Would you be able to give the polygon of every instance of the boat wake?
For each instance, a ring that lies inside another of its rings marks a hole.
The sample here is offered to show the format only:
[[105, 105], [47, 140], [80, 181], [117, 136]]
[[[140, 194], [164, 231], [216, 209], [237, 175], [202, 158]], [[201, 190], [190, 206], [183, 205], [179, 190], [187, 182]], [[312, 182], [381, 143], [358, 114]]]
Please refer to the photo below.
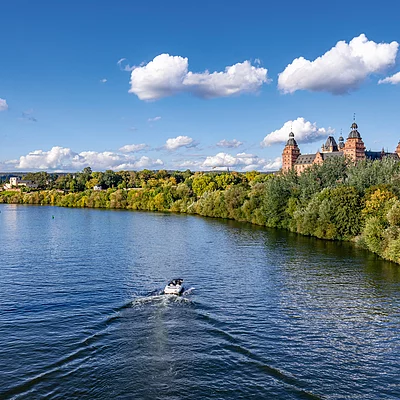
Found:
[[184, 293], [183, 291], [182, 296], [187, 296], [192, 294], [195, 289], [195, 287], [191, 287], [191, 288], [184, 290]]
[[135, 307], [142, 306], [148, 304], [166, 306], [174, 304], [188, 304], [192, 303], [192, 299], [188, 298], [193, 292], [195, 288], [193, 287], [184, 290], [181, 295], [168, 294], [164, 294], [164, 289], [159, 289], [155, 290], [143, 296], [139, 296], [137, 297], [129, 303], [129, 307]]

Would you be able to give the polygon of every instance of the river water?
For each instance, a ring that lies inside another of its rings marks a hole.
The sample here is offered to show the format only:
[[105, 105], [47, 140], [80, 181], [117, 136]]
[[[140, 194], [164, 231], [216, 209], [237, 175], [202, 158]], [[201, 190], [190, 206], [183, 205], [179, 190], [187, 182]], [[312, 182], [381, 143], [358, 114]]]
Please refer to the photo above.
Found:
[[[0, 399], [7, 399], [267, 399], [395, 399], [400, 397], [399, 349], [400, 315], [400, 267], [346, 243], [338, 244], [233, 222], [183, 215], [121, 211], [6, 205], [0, 205]], [[186, 291], [183, 297], [159, 295], [169, 278], [184, 277]]]

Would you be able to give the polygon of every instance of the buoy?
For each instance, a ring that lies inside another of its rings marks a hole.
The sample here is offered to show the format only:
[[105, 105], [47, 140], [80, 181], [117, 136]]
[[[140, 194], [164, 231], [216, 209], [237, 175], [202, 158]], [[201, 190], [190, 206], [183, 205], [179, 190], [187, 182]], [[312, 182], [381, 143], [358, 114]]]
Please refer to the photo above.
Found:
[[54, 219], [55, 218], [53, 214], [52, 219]]

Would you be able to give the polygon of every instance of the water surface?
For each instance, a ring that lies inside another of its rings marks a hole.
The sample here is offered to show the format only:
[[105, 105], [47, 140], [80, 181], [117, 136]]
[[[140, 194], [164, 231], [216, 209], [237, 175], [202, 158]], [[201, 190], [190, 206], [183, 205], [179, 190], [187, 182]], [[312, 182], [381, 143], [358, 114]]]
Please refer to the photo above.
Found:
[[[184, 215], [9, 205], [0, 205], [0, 399], [66, 398], [101, 399], [393, 399], [399, 398], [400, 267], [347, 244], [338, 244], [233, 222]], [[170, 278], [183, 277], [188, 291], [181, 297], [159, 295], [160, 290]]]

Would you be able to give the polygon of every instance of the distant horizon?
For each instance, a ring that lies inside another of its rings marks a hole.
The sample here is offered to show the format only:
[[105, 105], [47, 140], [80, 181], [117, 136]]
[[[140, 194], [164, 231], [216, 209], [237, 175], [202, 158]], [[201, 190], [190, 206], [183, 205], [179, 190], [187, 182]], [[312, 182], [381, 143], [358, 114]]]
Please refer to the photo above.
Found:
[[[260, 174], [274, 174], [280, 171], [246, 171], [246, 172], [234, 170], [228, 169], [230, 170], [207, 170], [201, 171], [189, 170], [190, 169], [184, 170], [156, 169], [143, 169], [141, 170], [123, 170], [117, 171], [111, 170], [116, 173], [121, 172], [141, 172], [147, 170], [153, 172], [166, 171], [167, 173], [180, 172], [184, 172], [188, 171], [188, 170], [192, 173], [198, 173], [196, 172], [205, 173], [226, 173], [224, 172], [244, 174], [247, 172], [256, 172]], [[15, 175], [13, 176], [25, 175], [31, 173], [37, 173], [44, 172], [50, 175], [63, 175], [80, 173], [83, 171], [49, 171], [41, 170], [39, 171], [25, 171], [21, 172], [11, 171], [0, 171], [0, 180], [4, 176], [10, 176]], [[92, 172], [106, 172], [99, 170], [92, 170]]]

